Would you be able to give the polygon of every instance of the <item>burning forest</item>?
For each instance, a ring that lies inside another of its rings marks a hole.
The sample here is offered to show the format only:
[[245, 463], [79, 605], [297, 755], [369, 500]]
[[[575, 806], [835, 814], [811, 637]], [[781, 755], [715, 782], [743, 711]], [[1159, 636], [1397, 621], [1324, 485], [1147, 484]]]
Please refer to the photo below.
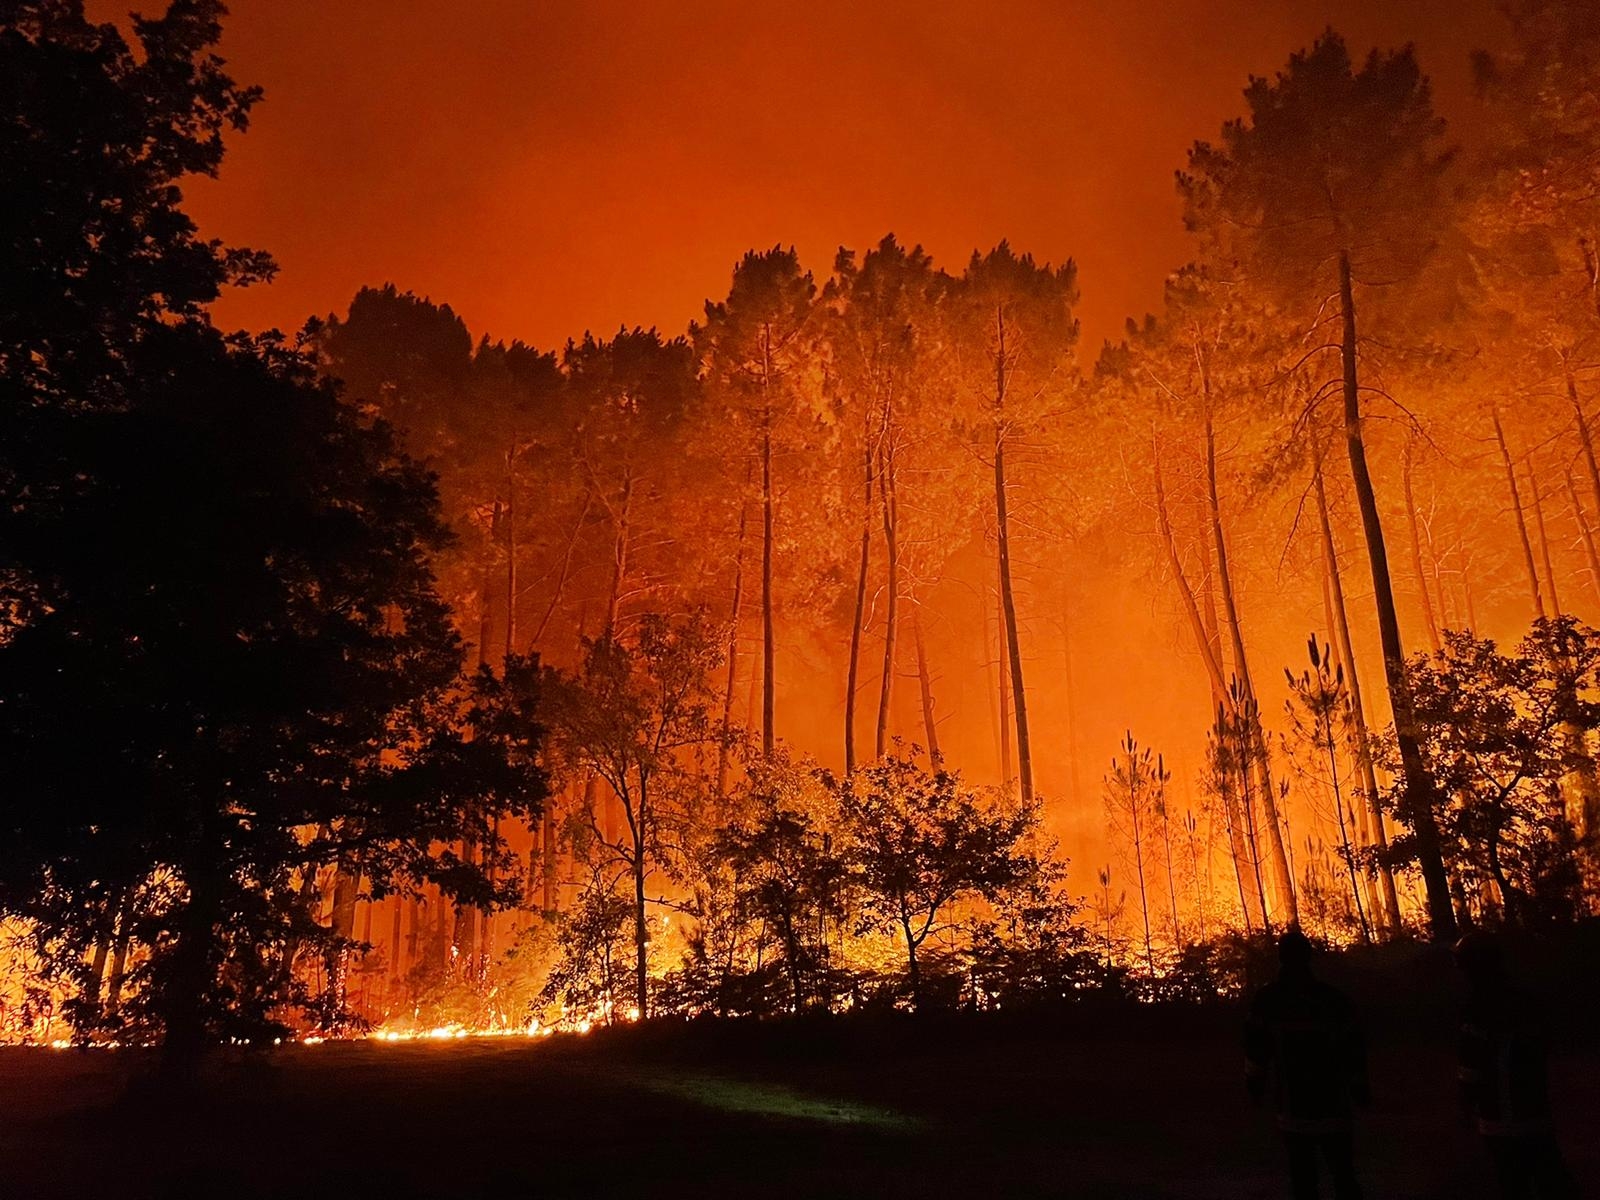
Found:
[[[85, 1050], [101, 1072], [150, 1072], [160, 1096], [230, 1095], [230, 1065], [267, 1055], [333, 1106], [315, 1057], [380, 1072], [383, 1053], [425, 1055], [443, 1072], [528, 1060], [603, 1110], [577, 1063], [631, 1063], [621, 1110], [695, 1138], [694, 1111], [737, 1130], [811, 1129], [854, 1175], [795, 1175], [796, 1194], [982, 1194], [981, 1179], [895, 1177], [872, 1146], [942, 1128], [970, 1148], [1008, 1124], [1019, 1195], [1048, 1192], [1048, 1135], [1000, 1117], [977, 1074], [969, 1113], [920, 1108], [913, 1080], [939, 1056], [1098, 1055], [1211, 1106], [1181, 1039], [1245, 1040], [1252, 1092], [1277, 1111], [1298, 1196], [1324, 1160], [1339, 1195], [1353, 1195], [1347, 1123], [1308, 1134], [1284, 1090], [1284, 1029], [1322, 1021], [1341, 1099], [1315, 1121], [1342, 1123], [1367, 1086], [1347, 991], [1407, 1074], [1451, 1020], [1451, 946], [1480, 1030], [1506, 1028], [1512, 974], [1547, 1008], [1543, 1041], [1589, 1067], [1554, 1076], [1558, 1108], [1600, 1112], [1592, 1065], [1600, 859], [1600, 14], [1579, 0], [1512, 0], [1473, 16], [1471, 55], [1429, 17], [1377, 47], [1314, 23], [1234, 81], [1225, 107], [1174, 142], [1175, 197], [1130, 262], [1166, 255], [1125, 321], [1122, 276], [1096, 298], [1108, 247], [1066, 226], [1033, 245], [940, 222], [851, 241], [710, 238], [721, 267], [675, 277], [704, 303], [618, 302], [590, 331], [534, 278], [545, 337], [520, 340], [515, 312], [408, 244], [351, 288], [310, 263], [232, 244], [224, 184], [264, 95], [221, 55], [227, 12], [213, 0], [178, 0], [145, 17], [69, 2], [0, 4], [0, 488], [0, 1043]], [[1474, 1109], [1506, 1195], [1573, 1195], [1547, 1123]], [[1476, 1195], [1471, 1165], [1397, 1165], [1374, 1167], [1402, 1195]], [[692, 1156], [670, 1168], [628, 1157], [618, 1169], [675, 1190], [750, 1191]], [[884, 1067], [878, 1084], [780, 1068], [788, 1044]], [[1212, 1194], [1272, 1195], [1276, 1179], [1219, 1150]], [[1083, 1194], [1202, 1195], [1122, 1172], [1123, 1146]], [[629, 87], [602, 69], [546, 67], [543, 88]], [[13, 1049], [0, 1078], [54, 1080], [51, 1057]], [[839, 67], [838, 87], [902, 78], [895, 59]], [[379, 1172], [388, 1185], [478, 1195], [472, 1183]], [[470, 73], [497, 56], [450, 44], [436, 61]], [[16, 1194], [81, 1193], [28, 1166]], [[553, 1169], [550, 1194], [611, 1194]], [[683, 54], [713, 81], [750, 69]], [[1039, 229], [1023, 188], [996, 203]], [[613, 45], [621, 72], [649, 15]]]

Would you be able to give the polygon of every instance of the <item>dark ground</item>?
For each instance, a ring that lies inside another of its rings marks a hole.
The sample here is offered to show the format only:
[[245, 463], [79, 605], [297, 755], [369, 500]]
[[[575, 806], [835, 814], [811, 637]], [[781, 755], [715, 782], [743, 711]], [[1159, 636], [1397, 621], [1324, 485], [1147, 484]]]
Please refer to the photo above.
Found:
[[[570, 1038], [293, 1047], [212, 1065], [195, 1099], [179, 1104], [140, 1081], [152, 1064], [143, 1051], [0, 1050], [0, 1197], [352, 1197], [1013, 1196], [1248, 1198], [1284, 1196], [1278, 1145], [1265, 1116], [1246, 1105], [1241, 1082], [1236, 1010], [1075, 1012], [1067, 1018], [862, 1021], [815, 1026], [668, 1026]], [[1455, 1114], [1451, 1014], [1391, 1016], [1371, 1031], [1375, 1104], [1360, 1132], [1361, 1168], [1371, 1198], [1488, 1196], [1484, 1159]], [[1552, 1071], [1567, 1153], [1590, 1195], [1600, 1193], [1600, 1047], [1592, 1037], [1564, 1037]]]

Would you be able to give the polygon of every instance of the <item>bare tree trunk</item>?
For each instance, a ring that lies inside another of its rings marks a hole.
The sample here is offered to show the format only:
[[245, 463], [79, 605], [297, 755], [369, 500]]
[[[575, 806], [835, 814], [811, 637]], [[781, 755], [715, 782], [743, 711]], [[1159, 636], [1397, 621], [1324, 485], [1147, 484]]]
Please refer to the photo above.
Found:
[[114, 935], [113, 927], [115, 911], [108, 904], [102, 932], [95, 940], [90, 963], [84, 998], [97, 1017], [102, 1016], [101, 999], [104, 976], [111, 943]]
[[1545, 619], [1546, 613], [1540, 581], [1536, 567], [1533, 549], [1524, 514], [1520, 489], [1497, 409], [1491, 414], [1498, 447], [1505, 472], [1516, 527], [1523, 556], [1534, 614], [1537, 619]]
[[996, 609], [999, 685], [998, 693], [1002, 782], [1008, 788], [1014, 777], [1012, 751], [1011, 690], [1009, 668], [1006, 646], [1006, 633], [1004, 611], [997, 591], [997, 605]]
[[418, 898], [413, 898], [408, 905], [409, 918], [405, 952], [407, 970], [415, 966], [427, 952], [424, 940], [424, 932], [426, 921], [426, 894]]
[[556, 827], [553, 809], [554, 796], [547, 801], [541, 818], [542, 852], [541, 858], [542, 872], [542, 912], [552, 915], [558, 909]]
[[1569, 400], [1574, 410], [1575, 422], [1595, 501], [1600, 505], [1600, 463], [1598, 463], [1586, 415], [1577, 390], [1576, 381], [1570, 369], [1566, 373], [1566, 386]]
[[1334, 801], [1342, 852], [1363, 941], [1369, 943], [1373, 940], [1363, 902], [1355, 865], [1355, 858], [1351, 832], [1345, 816], [1345, 804], [1338, 763], [1337, 743], [1331, 715], [1325, 729], [1325, 749], [1328, 756], [1330, 768], [1330, 783]]
[[1433, 591], [1438, 601], [1438, 618], [1441, 636], [1448, 630], [1464, 628], [1464, 619], [1457, 620], [1461, 615], [1455, 606], [1455, 599], [1446, 583], [1445, 572], [1431, 522], [1421, 523], [1427, 554], [1426, 560], [1431, 578]]
[[718, 752], [717, 795], [726, 798], [731, 735], [731, 720], [736, 688], [739, 627], [743, 600], [743, 581], [747, 515], [745, 507], [741, 502], [736, 552], [733, 590], [727, 651], [727, 672], [721, 723], [721, 736]]
[[392, 980], [399, 980], [404, 975], [403, 953], [403, 929], [402, 925], [406, 899], [398, 893], [391, 897], [392, 905], [389, 944], [389, 975]]
[[1184, 821], [1185, 840], [1189, 853], [1192, 879], [1194, 887], [1195, 904], [1200, 944], [1208, 941], [1205, 904], [1206, 895], [1210, 890], [1209, 884], [1211, 856], [1211, 843], [1214, 831], [1214, 823], [1208, 815], [1207, 822], [1205, 885], [1203, 887], [1198, 842], [1198, 821], [1191, 810], [1186, 810]]
[[[1351, 785], [1355, 798], [1350, 801], [1352, 831], [1351, 839], [1363, 853], [1362, 878], [1366, 911], [1371, 914], [1374, 929], [1381, 930], [1384, 922], [1382, 901], [1371, 853], [1374, 842], [1367, 804], [1361, 796], [1361, 784], [1358, 780]], [[1332, 592], [1327, 557], [1319, 554], [1325, 626], [1330, 631], [1331, 647], [1327, 652], [1342, 678], [1348, 678], [1348, 669], [1336, 634], [1337, 620], [1334, 613]], [[1349, 695], [1345, 694], [1344, 739], [1359, 774], [1359, 754], [1353, 734], [1354, 717]]]
[[[495, 923], [495, 912], [492, 906], [482, 910], [479, 922], [479, 936], [476, 965], [479, 976], [485, 977], [493, 960]], [[489, 859], [488, 848], [498, 843], [500, 824], [498, 815], [492, 823], [485, 841], [485, 858]], [[497, 871], [491, 859], [485, 870], [486, 879], [491, 885], [497, 880]]]
[[1216, 567], [1225, 620], [1229, 630], [1235, 662], [1244, 696], [1253, 717], [1248, 734], [1256, 743], [1252, 755], [1262, 798], [1262, 806], [1267, 825], [1267, 844], [1272, 863], [1279, 911], [1287, 913], [1287, 924], [1298, 923], [1298, 906], [1296, 892], [1284, 845], [1275, 792], [1272, 784], [1267, 743], [1259, 722], [1259, 714], [1242, 636], [1242, 625], [1233, 588], [1221, 515], [1216, 470], [1215, 434], [1210, 408], [1209, 386], [1207, 382], [1206, 410], [1204, 417], [1207, 493], [1215, 553]]
[[1172, 844], [1170, 830], [1170, 816], [1166, 799], [1163, 793], [1160, 802], [1160, 813], [1162, 824], [1166, 872], [1168, 884], [1173, 946], [1175, 952], [1181, 948], [1182, 942], [1176, 898], [1176, 891]]
[[1247, 935], [1251, 933], [1253, 925], [1245, 882], [1246, 847], [1244, 829], [1231, 769], [1227, 762], [1229, 737], [1226, 704], [1219, 700], [1215, 706], [1214, 734], [1220, 758], [1215, 767], [1215, 783], [1222, 803], [1229, 853], [1234, 868], [1241, 913]]
[[328, 990], [330, 1001], [330, 1015], [336, 1014], [344, 1008], [347, 996], [349, 949], [345, 944], [352, 939], [359, 889], [360, 871], [342, 859], [335, 868], [332, 909], [330, 920], [331, 931], [340, 944], [331, 948], [327, 956]]
[[1315, 489], [1324, 560], [1332, 601], [1335, 642], [1346, 673], [1358, 771], [1370, 821], [1371, 838], [1379, 857], [1376, 869], [1382, 895], [1381, 922], [1392, 931], [1399, 928], [1399, 904], [1392, 871], [1386, 860], [1388, 844], [1357, 665], [1355, 660], [1337, 550], [1331, 525], [1322, 470], [1321, 449], [1319, 444], [1315, 451]]
[[1149, 905], [1143, 858], [1144, 833], [1140, 810], [1142, 802], [1138, 794], [1138, 778], [1139, 768], [1132, 751], [1132, 738], [1130, 733], [1128, 754], [1130, 787], [1130, 802], [1129, 806], [1137, 880], [1139, 888], [1144, 944], [1148, 969], [1153, 977], [1155, 972], [1149, 910]]
[[1004, 421], [1007, 386], [1007, 334], [1003, 309], [996, 308], [997, 330], [994, 481], [995, 489], [1000, 596], [1016, 726], [1017, 752], [1022, 802], [1031, 804], [1034, 793], [1031, 749], [1018, 624], [1012, 574], [1005, 454], [1006, 435]]
[[995, 607], [995, 639], [990, 641], [990, 624], [989, 591], [984, 589], [980, 591], [980, 627], [982, 631], [985, 684], [983, 689], [990, 720], [997, 766], [1003, 787], [1008, 775], [1008, 743], [1004, 733], [1008, 711], [1002, 704], [997, 711], [997, 698], [1005, 692], [1005, 678], [1000, 669], [1002, 639], [999, 632], [998, 603]]
[[191, 1082], [209, 1039], [206, 1019], [204, 997], [219, 963], [217, 924], [221, 917], [223, 904], [218, 884], [198, 870], [184, 872], [189, 891], [187, 902], [177, 916], [178, 939], [168, 954], [168, 970], [163, 1017], [164, 1033], [160, 1068], [162, 1075], [178, 1083]]
[[577, 517], [563, 554], [562, 562], [551, 598], [529, 642], [530, 646], [536, 648], [540, 645], [550, 621], [560, 605], [569, 577], [574, 552], [592, 503], [592, 497], [587, 495]]
[[1419, 596], [1430, 647], [1435, 656], [1441, 651], [1441, 643], [1422, 558], [1416, 506], [1413, 491], [1413, 439], [1408, 439], [1403, 452], [1403, 492], [1407, 513], [1412, 563], [1417, 582]]
[[[474, 954], [477, 942], [477, 907], [469, 903], [455, 905], [455, 916], [450, 939], [455, 968], [466, 972], [469, 978], [474, 975]], [[478, 857], [478, 846], [475, 838], [463, 839], [462, 861], [469, 867], [476, 865]]]
[[1546, 588], [1549, 598], [1552, 615], [1558, 618], [1562, 615], [1562, 607], [1560, 603], [1544, 517], [1543, 506], [1537, 475], [1529, 461], [1528, 470], [1530, 504], [1534, 515]]
[[105, 995], [104, 1014], [108, 1017], [115, 1016], [120, 1006], [122, 989], [124, 984], [127, 953], [131, 934], [131, 927], [134, 914], [132, 895], [125, 895], [118, 912]]
[[517, 593], [517, 552], [514, 461], [515, 444], [507, 455], [507, 498], [505, 510], [506, 538], [506, 609], [503, 657], [508, 658], [513, 654], [515, 645]]
[[1419, 865], [1424, 879], [1431, 931], [1436, 940], [1448, 940], [1456, 934], [1456, 923], [1433, 810], [1433, 784], [1422, 754], [1405, 669], [1405, 661], [1382, 527], [1366, 455], [1361, 411], [1357, 351], [1357, 321], [1348, 251], [1341, 251], [1338, 259], [1342, 326], [1341, 347], [1345, 433], [1354, 490], [1361, 516], [1374, 587], [1375, 604], [1405, 791], [1405, 808], [1414, 830]]
[[641, 1021], [648, 1017], [648, 928], [646, 911], [645, 872], [644, 856], [641, 848], [636, 850], [633, 866], [635, 913], [636, 953], [635, 970], [636, 1003]]
[[894, 435], [886, 415], [882, 451], [880, 498], [887, 559], [887, 601], [882, 670], [875, 742], [876, 757], [881, 759], [886, 752], [893, 688], [896, 671], [896, 652], [900, 584]]
[[479, 601], [479, 633], [477, 651], [477, 662], [480, 667], [488, 663], [493, 629], [493, 598], [495, 590], [493, 582], [493, 551], [502, 518], [501, 501], [497, 498], [492, 505], [489, 536], [485, 545], [481, 573]]
[[1213, 639], [1183, 570], [1177, 550], [1167, 504], [1160, 459], [1159, 446], [1155, 446], [1153, 479], [1159, 530], [1170, 570], [1189, 620], [1208, 679], [1214, 704], [1226, 701], [1227, 690], [1220, 657], [1220, 644]]
[[[1170, 569], [1185, 608], [1208, 679], [1220, 746], [1224, 735], [1226, 716], [1231, 710], [1233, 699], [1225, 682], [1220, 639], [1213, 607], [1209, 623], [1197, 603], [1179, 558], [1167, 503], [1158, 444], [1154, 444], [1154, 484], [1158, 525]], [[1248, 933], [1252, 924], [1244, 883], [1243, 864], [1245, 860], [1244, 825], [1238, 810], [1238, 796], [1231, 779], [1218, 772], [1219, 800], [1223, 807], [1230, 857], [1234, 865], [1242, 915]], [[1203, 548], [1208, 540], [1203, 532], [1199, 540]], [[1209, 556], [1207, 587], [1209, 593]]]
[[939, 746], [931, 677], [921, 622], [921, 607], [919, 603], [913, 610], [913, 632], [917, 662], [920, 695], [925, 734], [930, 761], [936, 766], [942, 761], [942, 754]]
[[845, 716], [845, 767], [847, 775], [855, 769], [855, 718], [858, 693], [861, 647], [864, 631], [870, 560], [870, 546], [873, 521], [874, 471], [874, 457], [869, 420], [863, 428], [864, 484], [860, 548], [847, 677]]
[[761, 448], [763, 531], [762, 588], [763, 652], [762, 697], [762, 733], [764, 758], [771, 759], [775, 748], [775, 680], [775, 633], [773, 607], [774, 504], [772, 477], [772, 447], [773, 403], [771, 393], [771, 327], [764, 327], [762, 335], [763, 359], [763, 415]]
[[[1202, 577], [1200, 581], [1200, 612], [1205, 636], [1217, 665], [1219, 681], [1225, 677], [1224, 654], [1219, 617], [1215, 599], [1215, 579], [1209, 540], [1203, 533], [1196, 540], [1201, 559]], [[1204, 501], [1199, 504], [1199, 516], [1198, 527], [1203, 531], [1207, 523], [1204, 518]]]
[[[1239, 807], [1244, 823], [1245, 844], [1250, 854], [1251, 875], [1263, 930], [1268, 932], [1272, 930], [1271, 915], [1266, 900], [1267, 890], [1262, 868], [1261, 837], [1262, 833], [1256, 811], [1250, 759], [1254, 756], [1254, 744], [1251, 732], [1253, 702], [1237, 693], [1234, 698], [1234, 718], [1237, 724], [1235, 755], [1238, 764]], [[1234, 692], [1239, 690], [1236, 680]]]
[[1575, 522], [1580, 532], [1585, 549], [1588, 571], [1591, 583], [1596, 595], [1600, 598], [1600, 554], [1597, 550], [1594, 532], [1582, 505], [1570, 471], [1568, 471], [1565, 479], [1567, 491]]
[[614, 528], [612, 574], [609, 590], [605, 622], [602, 632], [603, 637], [615, 637], [623, 588], [629, 566], [631, 523], [631, 504], [634, 480], [631, 470], [625, 473], [620, 501], [613, 511]]

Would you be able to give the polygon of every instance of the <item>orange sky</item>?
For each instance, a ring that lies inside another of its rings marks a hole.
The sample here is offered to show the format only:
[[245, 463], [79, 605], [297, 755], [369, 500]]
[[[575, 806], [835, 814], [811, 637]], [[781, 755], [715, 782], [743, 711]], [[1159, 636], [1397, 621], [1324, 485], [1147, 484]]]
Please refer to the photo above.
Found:
[[[812, 0], [808, 3], [476, 0], [234, 0], [223, 49], [238, 77], [267, 89], [250, 133], [234, 141], [220, 182], [191, 186], [191, 205], [210, 234], [272, 251], [283, 269], [275, 285], [227, 298], [218, 311], [224, 325], [297, 327], [309, 313], [342, 310], [357, 287], [389, 281], [454, 305], [475, 329], [553, 347], [572, 334], [640, 322], [680, 330], [707, 297], [724, 294], [732, 261], [748, 247], [793, 242], [820, 276], [840, 243], [863, 247], [888, 230], [925, 245], [948, 267], [1003, 237], [1043, 258], [1079, 260], [1090, 346], [1159, 300], [1162, 277], [1187, 254], [1170, 182], [1188, 144], [1237, 112], [1246, 75], [1270, 71], [1331, 21], [1359, 48], [1414, 39], [1447, 99], [1463, 90], [1466, 52], [1495, 29], [1489, 0], [1153, 0], [1122, 4], [1069, 0]], [[128, 7], [94, 0], [99, 16]]]

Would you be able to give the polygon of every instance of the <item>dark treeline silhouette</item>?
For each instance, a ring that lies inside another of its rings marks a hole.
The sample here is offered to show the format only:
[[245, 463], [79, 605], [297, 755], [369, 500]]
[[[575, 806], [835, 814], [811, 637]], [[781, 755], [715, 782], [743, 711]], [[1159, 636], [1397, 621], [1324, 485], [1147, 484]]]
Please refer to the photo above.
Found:
[[[163, 1040], [177, 1069], [209, 1042], [363, 1027], [582, 1025], [648, 1016], [1065, 1004], [1086, 994], [1196, 1000], [1241, 992], [1253, 937], [1300, 926], [1333, 943], [1452, 937], [1465, 925], [1547, 930], [1591, 914], [1598, 898], [1600, 635], [1574, 615], [1576, 561], [1600, 594], [1591, 518], [1600, 499], [1586, 406], [1600, 362], [1594, 249], [1600, 118], [1580, 103], [1600, 82], [1600, 29], [1568, 0], [1511, 4], [1509, 51], [1479, 62], [1483, 148], [1455, 152], [1411, 50], [1355, 58], [1332, 31], [1244, 92], [1245, 114], [1193, 149], [1177, 183], [1196, 258], [1170, 278], [1165, 306], [1079, 368], [1076, 272], [1000, 243], [951, 272], [891, 235], [816, 279], [791, 247], [751, 251], [683, 335], [627, 326], [550, 351], [474, 336], [450, 307], [385, 284], [290, 338], [223, 334], [206, 310], [223, 288], [268, 282], [269, 257], [202, 239], [181, 205], [185, 179], [214, 172], [259, 98], [216, 59], [221, 5], [185, 0], [121, 33], [58, 1], [0, 8], [0, 489], [0, 910], [22, 938], [15, 1033], [32, 1037], [62, 1015], [81, 1039]], [[1046, 779], [1074, 795], [1078, 774], [1073, 607], [1123, 569], [1174, 609], [1203, 766], [1194, 772], [1127, 733], [1105, 779], [1099, 887], [1070, 886], [1046, 816]], [[1302, 618], [1307, 597], [1319, 628], [1274, 712], [1262, 632]], [[951, 721], [956, 672], [969, 662], [987, 718]], [[999, 771], [967, 761], [987, 736]]]
[[[487, 831], [499, 814], [535, 814], [544, 794], [542, 771], [518, 753], [528, 733], [474, 738], [499, 698], [475, 684], [428, 563], [449, 540], [431, 478], [276, 338], [225, 337], [209, 325], [204, 306], [221, 288], [269, 278], [270, 259], [202, 240], [178, 204], [177, 179], [217, 168], [224, 130], [243, 129], [257, 93], [234, 85], [213, 55], [221, 6], [187, 2], [134, 25], [135, 48], [70, 4], [10, 5], [0, 29], [0, 69], [7, 101], [0, 355], [0, 477], [7, 501], [0, 516], [0, 759], [6, 763], [0, 908], [19, 921], [44, 971], [71, 984], [71, 1022], [85, 1036], [103, 1028], [134, 1039], [164, 1035], [168, 1064], [184, 1068], [208, 1040], [274, 1037], [319, 1008], [325, 1025], [342, 1021], [355, 896], [423, 885], [489, 903], [501, 890], [487, 871], [501, 848]], [[444, 848], [467, 837], [491, 847], [475, 867]]]

